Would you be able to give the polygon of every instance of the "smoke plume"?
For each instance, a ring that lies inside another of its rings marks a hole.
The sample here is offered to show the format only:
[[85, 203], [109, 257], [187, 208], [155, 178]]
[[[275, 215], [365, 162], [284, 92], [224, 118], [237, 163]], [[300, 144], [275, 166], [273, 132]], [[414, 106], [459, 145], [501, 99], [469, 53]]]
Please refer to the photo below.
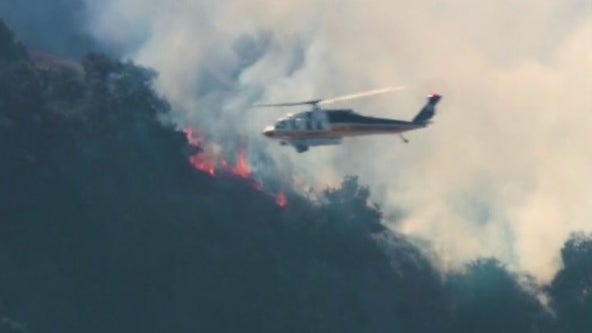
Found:
[[[354, 173], [370, 186], [387, 211], [404, 212], [405, 218], [392, 227], [430, 240], [446, 266], [489, 254], [500, 258], [515, 268], [525, 270], [546, 281], [558, 268], [557, 252], [571, 231], [590, 230], [590, 212], [592, 155], [586, 143], [592, 141], [591, 85], [592, 26], [590, 2], [579, 0], [546, 3], [510, 0], [477, 6], [471, 1], [461, 0], [446, 4], [432, 1], [329, 1], [177, 1], [114, 0], [101, 2], [87, 1], [92, 18], [90, 26], [98, 40], [126, 49], [128, 56], [159, 71], [158, 89], [174, 103], [174, 116], [179, 126], [202, 125], [221, 142], [230, 132], [247, 138], [251, 144], [269, 150], [279, 164], [290, 165], [298, 181], [317, 186], [334, 183], [345, 174]], [[411, 88], [399, 94], [346, 104], [365, 114], [407, 119], [412, 117], [423, 103], [425, 95], [435, 89], [445, 95], [434, 124], [427, 129], [410, 134], [411, 144], [402, 144], [396, 136], [348, 140], [343, 146], [314, 149], [303, 156], [261, 140], [260, 129], [288, 110], [262, 111], [247, 108], [257, 102], [279, 102], [331, 96], [396, 84], [406, 84]]]
[[[528, 275], [514, 272], [496, 258], [477, 259], [463, 266], [463, 271], [443, 272], [436, 268], [428, 252], [409, 237], [385, 228], [381, 207], [370, 204], [371, 192], [353, 175], [317, 194], [317, 201], [286, 188], [287, 207], [254, 180], [242, 149], [237, 164], [221, 163], [221, 168], [213, 171], [192, 157], [210, 152], [202, 147], [201, 133], [182, 132], [161, 121], [171, 108], [153, 89], [155, 71], [99, 54], [89, 54], [82, 62], [83, 71], [61, 62], [40, 64], [28, 58], [22, 45], [0, 19], [0, 140], [2, 185], [0, 189], [0, 332], [164, 332], [216, 331], [221, 332], [390, 332], [591, 332], [592, 238], [590, 234], [573, 234], [559, 251], [562, 267], [549, 284], [536, 284]], [[485, 220], [497, 212], [485, 209], [496, 193], [494, 183], [482, 182], [475, 176], [465, 187], [484, 196], [450, 198], [460, 217], [468, 216], [474, 221]], [[398, 216], [411, 220], [422, 212], [399, 208]], [[458, 237], [470, 238], [478, 229], [468, 225]], [[430, 205], [427, 211], [447, 213], [447, 205]], [[409, 201], [400, 200], [398, 207], [408, 208]], [[453, 261], [440, 253], [444, 265]], [[336, 175], [341, 169], [324, 169]]]
[[86, 25], [88, 12], [83, 0], [54, 0], [50, 1], [38, 0], [0, 0], [0, 16], [18, 33], [18, 37], [34, 52], [45, 52], [78, 60], [91, 50], [114, 52], [118, 50], [108, 50], [94, 40]]

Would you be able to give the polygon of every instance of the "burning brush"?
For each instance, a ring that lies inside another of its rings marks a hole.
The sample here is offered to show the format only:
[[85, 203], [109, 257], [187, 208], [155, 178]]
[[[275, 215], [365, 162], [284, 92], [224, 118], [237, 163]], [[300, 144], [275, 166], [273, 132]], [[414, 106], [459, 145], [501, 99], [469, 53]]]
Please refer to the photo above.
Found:
[[[229, 174], [235, 177], [245, 180], [252, 184], [253, 189], [264, 192], [262, 183], [254, 179], [251, 170], [250, 166], [247, 160], [246, 151], [244, 147], [240, 149], [234, 166], [231, 166], [225, 159], [221, 157], [221, 152], [212, 149], [203, 142], [204, 135], [200, 130], [187, 129], [183, 130], [187, 138], [188, 143], [192, 149], [189, 157], [189, 161], [194, 168], [199, 171], [207, 174], [212, 177], [222, 174]], [[282, 190], [275, 194], [269, 194], [275, 197], [275, 202], [277, 206], [283, 208], [287, 206], [287, 198]]]

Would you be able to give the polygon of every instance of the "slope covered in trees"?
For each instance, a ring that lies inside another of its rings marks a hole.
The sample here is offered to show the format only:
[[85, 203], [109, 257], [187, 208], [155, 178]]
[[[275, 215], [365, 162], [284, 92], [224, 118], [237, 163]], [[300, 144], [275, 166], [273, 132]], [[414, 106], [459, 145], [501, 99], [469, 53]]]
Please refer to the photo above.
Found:
[[[592, 238], [579, 234], [567, 242], [561, 254], [564, 266], [552, 283], [543, 289], [523, 283], [526, 277], [513, 274], [493, 258], [470, 263], [462, 273], [441, 274], [415, 243], [383, 227], [379, 209], [369, 204], [370, 189], [359, 185], [355, 177], [346, 177], [340, 187], [326, 190], [318, 202], [290, 193], [288, 208], [282, 209], [269, 196], [238, 177], [214, 177], [193, 169], [187, 160], [186, 135], [159, 121], [169, 105], [151, 89], [154, 71], [94, 53], [84, 58], [82, 71], [66, 66], [40, 66], [29, 60], [26, 50], [0, 21], [0, 218], [0, 332], [588, 332], [592, 330]], [[550, 309], [540, 304], [537, 293], [548, 295]]]

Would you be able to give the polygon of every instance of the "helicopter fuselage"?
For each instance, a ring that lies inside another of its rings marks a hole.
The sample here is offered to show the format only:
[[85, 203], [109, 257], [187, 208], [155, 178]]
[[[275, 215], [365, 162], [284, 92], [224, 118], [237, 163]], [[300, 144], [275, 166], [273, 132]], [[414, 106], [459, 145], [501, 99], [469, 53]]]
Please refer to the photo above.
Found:
[[337, 110], [316, 110], [290, 114], [286, 117], [278, 120], [275, 125], [266, 127], [263, 133], [267, 137], [278, 140], [284, 145], [294, 145], [298, 151], [305, 151], [304, 147], [340, 144], [343, 137], [348, 137], [379, 134], [395, 134], [427, 126], [424, 124], [419, 124], [408, 121], [363, 116], [346, 109]]
[[263, 134], [272, 138], [298, 138], [321, 137], [333, 137], [356, 136], [361, 135], [398, 133], [426, 126], [423, 124], [419, 124], [408, 121], [404, 121], [384, 118], [368, 117], [357, 114], [350, 110], [317, 110], [288, 115], [288, 117], [278, 120], [274, 126], [270, 126], [265, 129]]
[[[428, 102], [412, 121], [399, 120], [365, 116], [356, 113], [349, 109], [324, 109], [314, 108], [313, 110], [290, 114], [283, 118], [278, 119], [273, 126], [268, 126], [263, 130], [262, 134], [272, 139], [279, 140], [280, 144], [294, 146], [298, 152], [304, 152], [311, 146], [334, 145], [341, 144], [342, 138], [357, 136], [381, 134], [398, 134], [427, 126], [435, 111], [435, 106], [440, 99], [440, 95], [434, 94], [428, 97]], [[402, 137], [405, 142], [408, 141]]]

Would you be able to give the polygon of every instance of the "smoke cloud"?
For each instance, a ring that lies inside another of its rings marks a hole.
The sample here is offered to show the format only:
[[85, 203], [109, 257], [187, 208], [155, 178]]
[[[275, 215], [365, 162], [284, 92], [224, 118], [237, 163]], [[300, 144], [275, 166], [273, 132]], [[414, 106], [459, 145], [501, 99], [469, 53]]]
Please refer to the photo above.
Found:
[[[181, 127], [200, 126], [213, 138], [223, 143], [231, 133], [249, 140], [250, 145], [269, 151], [278, 164], [293, 171], [292, 176], [300, 183], [317, 186], [336, 182], [346, 174], [356, 174], [373, 189], [374, 198], [382, 204], [386, 212], [403, 212], [402, 220], [393, 221], [392, 227], [429, 240], [446, 268], [480, 256], [496, 256], [514, 268], [526, 271], [547, 282], [559, 267], [558, 250], [573, 230], [592, 231], [592, 173], [592, 111], [592, 78], [592, 9], [589, 0], [550, 2], [506, 0], [477, 6], [471, 1], [338, 1], [203, 1], [109, 0], [100, 2], [86, 1], [90, 17], [89, 28], [94, 36], [142, 64], [153, 67], [159, 72], [158, 89], [173, 103], [173, 118]], [[256, 103], [305, 100], [400, 84], [410, 87], [405, 92], [345, 104], [364, 114], [409, 119], [419, 110], [429, 92], [436, 90], [444, 95], [432, 127], [407, 135], [412, 143], [405, 145], [396, 137], [386, 136], [348, 140], [343, 146], [314, 149], [303, 155], [263, 140], [260, 129], [289, 110], [254, 110], [247, 107]]]
[[85, 26], [87, 15], [86, 7], [83, 0], [55, 0], [51, 1], [35, 0], [0, 0], [0, 15], [18, 35], [19, 40], [23, 41], [31, 51], [52, 53], [56, 55], [80, 60], [89, 50], [102, 51], [108, 51], [95, 41]]

